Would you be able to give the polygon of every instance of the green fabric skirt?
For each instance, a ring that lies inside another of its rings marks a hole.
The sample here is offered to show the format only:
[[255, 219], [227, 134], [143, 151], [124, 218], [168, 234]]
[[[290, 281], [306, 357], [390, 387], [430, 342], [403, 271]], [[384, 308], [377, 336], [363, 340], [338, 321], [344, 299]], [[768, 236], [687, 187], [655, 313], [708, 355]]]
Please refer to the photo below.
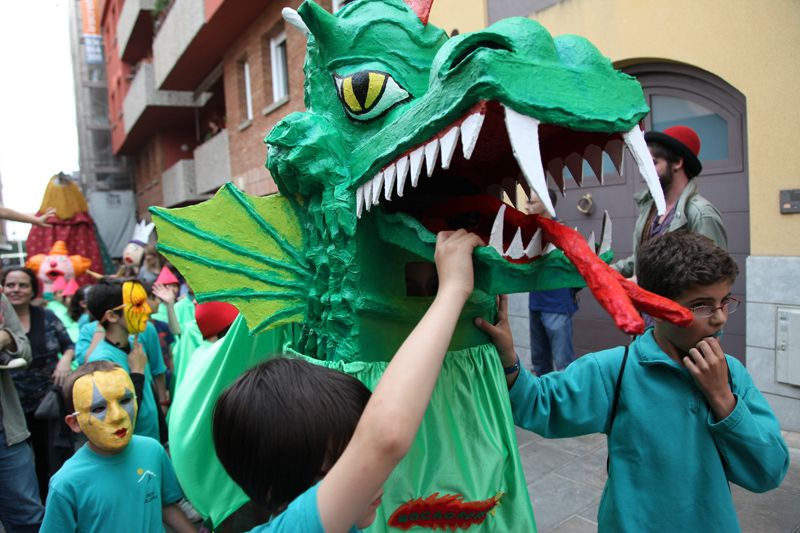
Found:
[[[535, 531], [534, 518], [519, 457], [505, 379], [494, 345], [488, 344], [448, 353], [430, 403], [412, 448], [386, 482], [384, 495], [374, 524], [365, 531], [374, 532], [419, 528], [433, 530], [506, 531]], [[325, 362], [305, 357], [292, 351], [296, 333], [291, 327], [250, 337], [243, 319], [238, 318], [226, 337], [214, 344], [198, 348], [187, 361], [177, 382], [169, 419], [170, 447], [174, 466], [184, 492], [199, 513], [218, 525], [248, 501], [246, 495], [228, 476], [214, 453], [211, 428], [214, 404], [220, 393], [248, 368], [277, 354], [286, 353], [348, 373], [374, 389], [388, 362]]]

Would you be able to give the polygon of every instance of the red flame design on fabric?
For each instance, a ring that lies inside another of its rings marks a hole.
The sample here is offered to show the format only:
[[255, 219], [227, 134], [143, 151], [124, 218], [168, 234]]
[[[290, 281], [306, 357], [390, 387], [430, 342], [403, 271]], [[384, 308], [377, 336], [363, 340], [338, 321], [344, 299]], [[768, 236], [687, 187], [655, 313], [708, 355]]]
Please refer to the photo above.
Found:
[[389, 519], [388, 524], [393, 527], [405, 530], [415, 527], [422, 527], [434, 530], [447, 530], [466, 529], [473, 525], [481, 524], [485, 521], [488, 514], [492, 513], [502, 497], [502, 492], [486, 500], [465, 502], [462, 495], [458, 494], [440, 496], [437, 492], [426, 498], [419, 498], [411, 500], [401, 505], [394, 511]]

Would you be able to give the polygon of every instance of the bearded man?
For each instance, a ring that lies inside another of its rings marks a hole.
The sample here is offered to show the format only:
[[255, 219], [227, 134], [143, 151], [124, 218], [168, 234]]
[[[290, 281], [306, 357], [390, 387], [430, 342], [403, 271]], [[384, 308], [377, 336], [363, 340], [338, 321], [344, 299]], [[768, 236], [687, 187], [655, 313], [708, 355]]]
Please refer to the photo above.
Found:
[[650, 192], [646, 189], [634, 195], [639, 210], [633, 237], [633, 255], [613, 263], [612, 267], [628, 278], [635, 275], [635, 257], [640, 244], [665, 233], [679, 230], [690, 231], [711, 238], [720, 248], [727, 249], [727, 235], [719, 212], [708, 199], [700, 195], [694, 178], [702, 172], [702, 165], [698, 157], [701, 146], [700, 138], [693, 129], [679, 124], [661, 132], [651, 131], [644, 134], [664, 192], [666, 203], [665, 215], [658, 215]]

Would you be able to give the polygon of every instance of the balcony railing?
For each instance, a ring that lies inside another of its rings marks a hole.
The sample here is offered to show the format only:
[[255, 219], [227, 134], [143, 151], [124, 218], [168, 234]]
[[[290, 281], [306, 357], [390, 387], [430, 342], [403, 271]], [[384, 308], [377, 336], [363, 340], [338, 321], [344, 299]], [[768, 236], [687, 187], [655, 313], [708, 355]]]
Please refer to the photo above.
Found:
[[149, 43], [137, 43], [137, 38], [148, 39], [152, 38], [152, 27], [153, 23], [151, 13], [155, 6], [156, 0], [125, 0], [117, 25], [117, 38], [120, 57], [129, 62], [135, 61], [138, 57], [130, 57], [135, 47], [138, 51], [149, 47]]
[[206, 193], [212, 192], [231, 179], [231, 174], [228, 131], [224, 129], [194, 150], [194, 159], [196, 163], [196, 176], [197, 192]]
[[132, 131], [149, 107], [195, 107], [197, 104], [192, 93], [188, 91], [161, 91], [156, 89], [154, 74], [154, 66], [150, 63], [142, 62], [139, 66], [133, 81], [123, 102], [125, 132], [126, 136]]
[[163, 189], [163, 199], [165, 207], [171, 207], [199, 198], [196, 192], [195, 177], [195, 161], [189, 159], [185, 159], [177, 162], [164, 172], [162, 176]]
[[204, 0], [175, 0], [172, 4], [168, 14], [161, 25], [153, 43], [153, 53], [155, 69], [155, 79], [157, 86], [161, 87], [165, 80], [194, 39], [205, 23], [205, 11]]

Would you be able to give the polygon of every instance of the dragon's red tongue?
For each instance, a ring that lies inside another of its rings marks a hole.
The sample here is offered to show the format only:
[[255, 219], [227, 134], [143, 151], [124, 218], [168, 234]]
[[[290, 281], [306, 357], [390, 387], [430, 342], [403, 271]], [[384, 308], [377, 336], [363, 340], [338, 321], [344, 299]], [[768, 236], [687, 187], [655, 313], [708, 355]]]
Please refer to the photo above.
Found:
[[584, 238], [580, 233], [554, 221], [536, 215], [537, 222], [547, 239], [564, 252], [567, 257], [577, 269], [600, 304], [613, 318], [618, 328], [629, 334], [638, 334], [644, 332], [644, 322], [606, 263], [601, 260], [588, 246]]
[[[544, 242], [549, 242], [560, 248], [579, 272], [602, 307], [611, 315], [619, 329], [630, 334], [641, 334], [644, 330], [644, 322], [637, 309], [681, 326], [688, 326], [693, 318], [691, 312], [675, 302], [644, 290], [612, 269], [591, 250], [580, 233], [557, 222], [537, 215], [527, 215], [515, 209], [506, 209], [504, 213], [504, 228], [519, 228], [525, 240], [530, 239], [538, 227], [542, 230]], [[464, 228], [477, 234], [488, 241], [495, 216], [503, 202], [487, 194], [448, 199], [429, 208], [421, 214], [420, 221], [432, 232]], [[508, 236], [503, 237], [504, 247], [508, 240]], [[516, 261], [506, 258], [510, 263]]]
[[644, 323], [634, 305], [655, 317], [662, 318], [681, 326], [688, 326], [694, 319], [690, 311], [673, 301], [651, 293], [626, 280], [599, 258], [588, 246], [585, 240], [578, 232], [554, 221], [534, 215], [537, 223], [548, 240], [561, 249], [577, 269], [600, 304], [613, 318], [618, 328], [629, 334], [641, 334], [644, 330]]

